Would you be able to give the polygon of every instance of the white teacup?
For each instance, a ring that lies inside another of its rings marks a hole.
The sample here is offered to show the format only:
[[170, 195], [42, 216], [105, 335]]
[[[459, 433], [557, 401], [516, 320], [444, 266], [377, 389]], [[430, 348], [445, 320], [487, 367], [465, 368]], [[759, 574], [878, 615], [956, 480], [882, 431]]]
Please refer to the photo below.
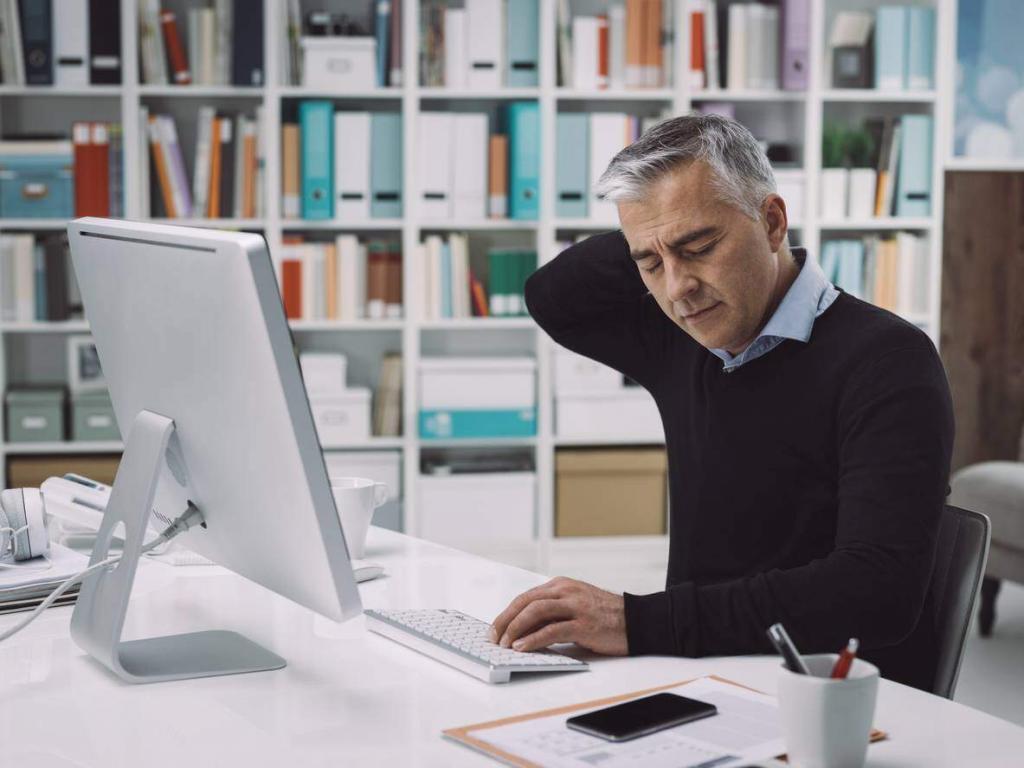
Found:
[[864, 765], [875, 708], [879, 676], [878, 667], [859, 659], [855, 659], [847, 677], [839, 680], [830, 679], [829, 675], [837, 657], [836, 653], [802, 656], [812, 675], [794, 674], [784, 666], [779, 671], [778, 696], [783, 732], [789, 763], [799, 768], [859, 768]]
[[367, 534], [374, 511], [388, 500], [388, 489], [386, 484], [365, 478], [349, 477], [331, 477], [329, 481], [346, 540], [350, 558], [356, 559], [364, 557]]

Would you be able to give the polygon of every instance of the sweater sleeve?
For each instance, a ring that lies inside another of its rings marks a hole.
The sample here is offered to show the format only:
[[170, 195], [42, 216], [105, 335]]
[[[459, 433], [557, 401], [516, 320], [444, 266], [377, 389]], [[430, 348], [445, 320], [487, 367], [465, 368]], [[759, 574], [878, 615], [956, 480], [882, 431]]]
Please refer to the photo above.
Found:
[[839, 443], [838, 516], [834, 549], [826, 556], [792, 569], [770, 571], [715, 584], [682, 583], [662, 592], [644, 596], [626, 595], [625, 609], [630, 654], [710, 655], [772, 652], [764, 631], [774, 622], [782, 621], [798, 647], [807, 653], [835, 651], [851, 637], [858, 637], [864, 651], [896, 645], [912, 632], [922, 612], [934, 559], [939, 522], [947, 489], [953, 438], [952, 406], [947, 380], [937, 353], [930, 344], [885, 353], [852, 377], [838, 404]]
[[621, 232], [617, 231], [592, 237], [569, 248], [532, 275], [526, 283], [525, 296], [529, 313], [554, 341], [571, 350], [614, 368], [650, 389], [661, 365], [656, 363], [664, 358], [665, 346], [673, 330], [682, 333], [664, 314], [644, 285]]

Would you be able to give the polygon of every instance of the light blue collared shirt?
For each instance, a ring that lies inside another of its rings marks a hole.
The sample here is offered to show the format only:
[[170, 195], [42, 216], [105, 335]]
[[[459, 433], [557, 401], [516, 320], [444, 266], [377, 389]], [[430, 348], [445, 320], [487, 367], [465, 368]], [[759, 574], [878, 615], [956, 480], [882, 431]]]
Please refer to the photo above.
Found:
[[828, 281], [816, 261], [808, 258], [804, 248], [794, 248], [792, 252], [795, 259], [802, 268], [779, 305], [756, 339], [738, 355], [734, 356], [724, 349], [709, 350], [724, 362], [724, 371], [729, 372], [748, 362], [768, 353], [786, 339], [792, 339], [806, 343], [809, 339], [815, 319], [825, 312], [839, 295], [839, 291]]

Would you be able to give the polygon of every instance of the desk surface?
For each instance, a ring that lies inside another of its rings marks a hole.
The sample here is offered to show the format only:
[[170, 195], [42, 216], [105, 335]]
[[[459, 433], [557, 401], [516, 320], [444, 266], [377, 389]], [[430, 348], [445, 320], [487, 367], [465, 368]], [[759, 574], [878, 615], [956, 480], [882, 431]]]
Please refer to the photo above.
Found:
[[[0, 750], [0, 764], [25, 768], [145, 766], [149, 768], [207, 766], [435, 766], [494, 765], [490, 760], [442, 739], [439, 732], [447, 728], [635, 690], [714, 673], [774, 694], [777, 660], [766, 657], [687, 659], [658, 657], [596, 660], [590, 672], [515, 680], [493, 687], [366, 631], [361, 617], [342, 624], [333, 623], [222, 569], [211, 567], [173, 567], [149, 561], [141, 568], [126, 626], [126, 639], [209, 629], [233, 629], [285, 656], [289, 665], [282, 671], [135, 686], [122, 683], [80, 651], [69, 638], [70, 608], [53, 609], [0, 648]], [[374, 528], [366, 556], [387, 566], [388, 576], [360, 585], [365, 607], [451, 607], [488, 620], [516, 594], [543, 581], [538, 575]], [[868, 766], [1006, 766], [1024, 756], [1024, 729], [969, 708], [883, 680], [875, 724], [891, 734], [889, 741], [870, 746]], [[13, 624], [17, 616], [3, 616], [0, 628]]]

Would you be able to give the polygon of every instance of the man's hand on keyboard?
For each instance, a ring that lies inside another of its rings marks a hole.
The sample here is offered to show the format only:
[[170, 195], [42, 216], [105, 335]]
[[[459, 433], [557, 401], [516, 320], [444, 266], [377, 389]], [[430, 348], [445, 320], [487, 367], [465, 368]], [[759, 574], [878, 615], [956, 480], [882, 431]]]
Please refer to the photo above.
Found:
[[626, 655], [628, 651], [623, 597], [583, 582], [563, 577], [558, 577], [515, 598], [492, 624], [492, 641], [519, 651], [531, 651], [544, 648], [555, 643], [573, 642], [586, 649], [605, 655]]

